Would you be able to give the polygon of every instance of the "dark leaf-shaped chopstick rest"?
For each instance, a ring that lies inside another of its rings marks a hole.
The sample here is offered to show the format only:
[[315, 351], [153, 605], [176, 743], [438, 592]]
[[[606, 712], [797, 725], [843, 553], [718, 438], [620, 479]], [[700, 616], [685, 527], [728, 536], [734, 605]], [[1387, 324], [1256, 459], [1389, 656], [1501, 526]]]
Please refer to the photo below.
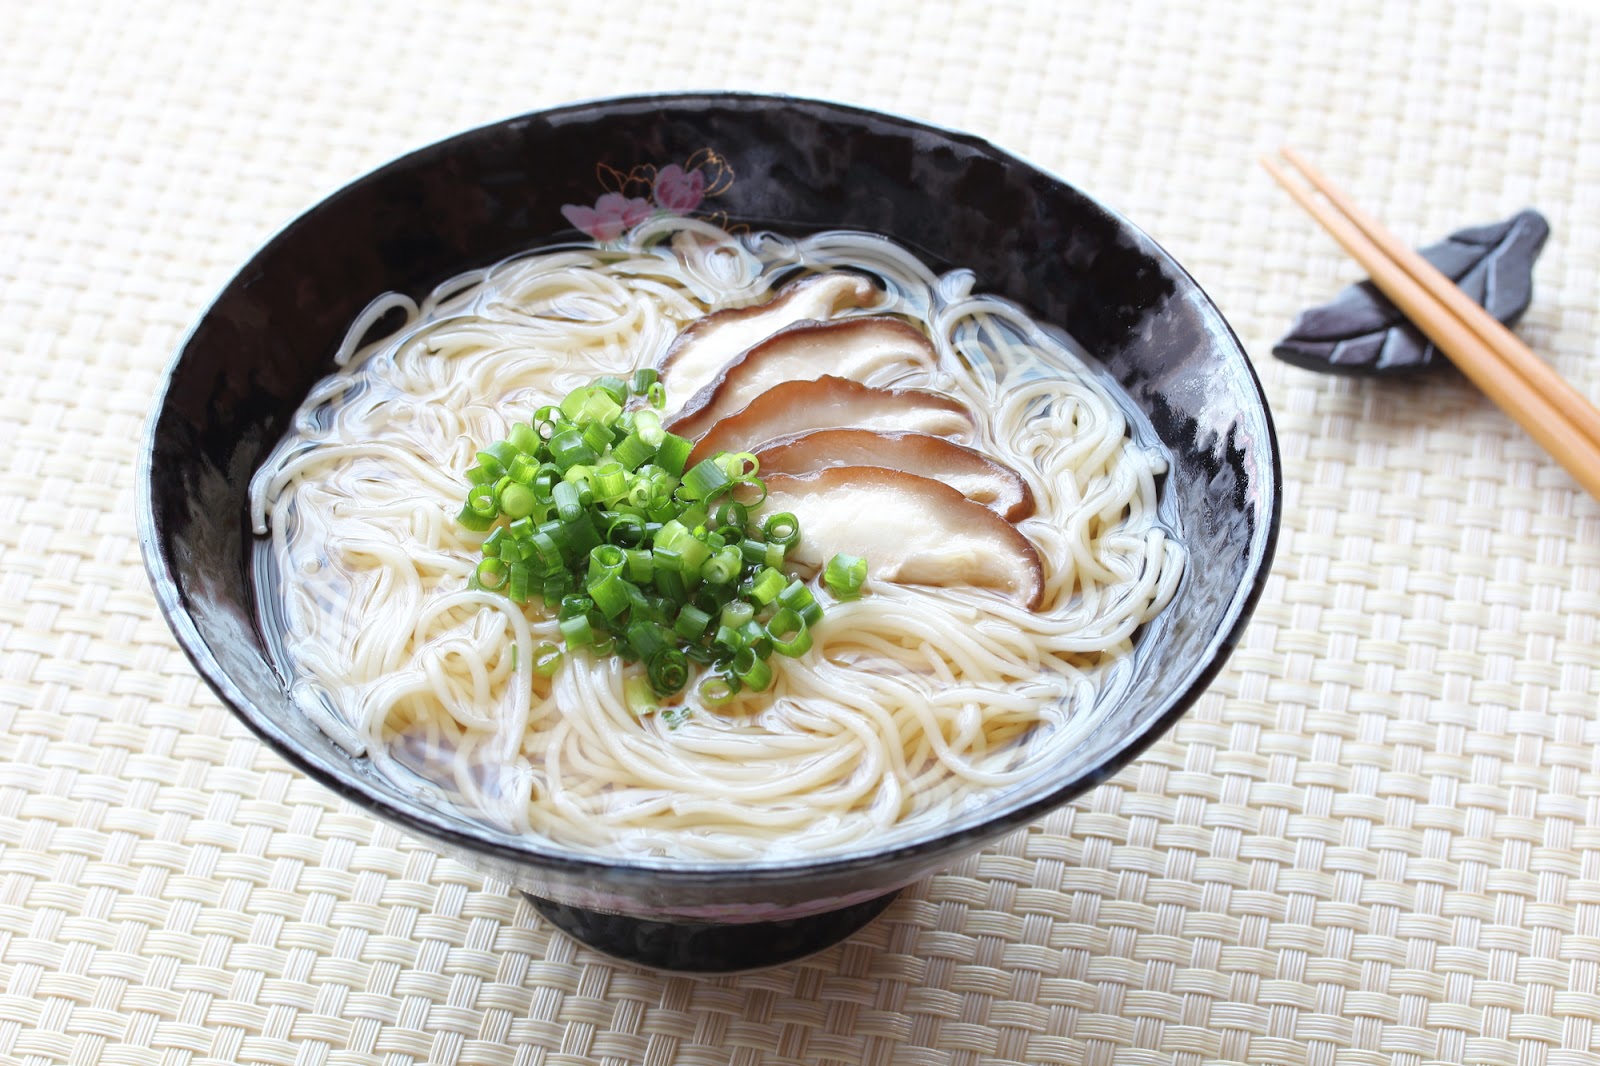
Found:
[[[1307, 369], [1338, 374], [1383, 376], [1413, 373], [1444, 361], [1435, 347], [1369, 280], [1345, 288], [1331, 302], [1302, 312], [1272, 351], [1279, 359]], [[1527, 308], [1531, 300], [1533, 265], [1549, 234], [1548, 222], [1538, 212], [1528, 209], [1503, 222], [1460, 230], [1441, 242], [1418, 250], [1420, 254], [1502, 322], [1511, 326]]]

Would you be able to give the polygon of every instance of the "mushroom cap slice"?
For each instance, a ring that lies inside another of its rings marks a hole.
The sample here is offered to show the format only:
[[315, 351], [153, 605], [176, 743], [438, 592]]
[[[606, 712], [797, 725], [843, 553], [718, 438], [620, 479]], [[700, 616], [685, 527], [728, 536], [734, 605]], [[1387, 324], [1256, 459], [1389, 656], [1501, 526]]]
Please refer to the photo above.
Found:
[[803, 475], [834, 467], [875, 466], [930, 478], [954, 488], [966, 498], [982, 504], [1012, 523], [1034, 514], [1036, 504], [1030, 486], [1020, 474], [973, 449], [936, 436], [913, 432], [882, 432], [853, 428], [816, 430], [772, 441], [755, 452], [762, 476], [773, 474]]
[[796, 323], [752, 345], [686, 402], [677, 416], [668, 423], [670, 431], [694, 440], [721, 418], [739, 411], [767, 389], [787, 381], [812, 380], [825, 374], [864, 383], [882, 384], [915, 370], [933, 371], [937, 364], [937, 353], [924, 334], [900, 319], [888, 316], [860, 316], [827, 322], [807, 321]]
[[850, 427], [888, 431], [907, 431], [968, 440], [974, 427], [971, 413], [961, 403], [949, 397], [923, 390], [874, 388], [827, 374], [812, 381], [790, 381], [774, 386], [756, 397], [744, 409], [715, 423], [697, 443], [688, 460], [691, 465], [722, 451], [753, 451], [777, 439], [815, 430]]
[[869, 580], [946, 587], [971, 587], [996, 591], [1028, 609], [1038, 609], [1044, 593], [1043, 567], [1036, 548], [1011, 523], [942, 482], [899, 471], [873, 467], [833, 467], [803, 476], [777, 474], [764, 478], [768, 494], [763, 507], [767, 513], [793, 513], [802, 533], [788, 560], [800, 567], [816, 571], [839, 551], [867, 559]]
[[878, 299], [881, 291], [866, 277], [839, 272], [806, 276], [781, 287], [768, 302], [715, 312], [693, 322], [681, 332], [663, 356], [658, 367], [668, 395], [668, 412], [682, 407], [672, 399], [687, 400], [714, 379], [720, 371], [753, 344], [798, 321], [827, 319], [842, 309], [867, 307]]

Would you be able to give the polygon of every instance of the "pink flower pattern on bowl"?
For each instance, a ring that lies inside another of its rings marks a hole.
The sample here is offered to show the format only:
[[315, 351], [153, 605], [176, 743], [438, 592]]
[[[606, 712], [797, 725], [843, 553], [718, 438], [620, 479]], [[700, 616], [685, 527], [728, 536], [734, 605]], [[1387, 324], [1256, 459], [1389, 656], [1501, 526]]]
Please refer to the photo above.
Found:
[[603, 242], [617, 239], [622, 233], [644, 221], [653, 214], [652, 204], [643, 199], [625, 197], [622, 193], [611, 192], [602, 195], [592, 208], [579, 205], [567, 204], [562, 207], [562, 213], [567, 220], [594, 239]]
[[617, 240], [634, 227], [652, 218], [664, 216], [686, 216], [697, 211], [706, 199], [720, 195], [733, 181], [733, 171], [725, 159], [711, 149], [700, 149], [682, 163], [672, 163], [659, 168], [648, 164], [636, 166], [626, 173], [604, 163], [597, 165], [597, 175], [604, 191], [592, 206], [568, 203], [560, 210], [569, 223], [596, 241], [604, 243]]
[[661, 170], [656, 177], [653, 190], [656, 203], [667, 211], [677, 215], [687, 215], [700, 205], [704, 196], [705, 173], [698, 169], [687, 172], [677, 164], [671, 164]]

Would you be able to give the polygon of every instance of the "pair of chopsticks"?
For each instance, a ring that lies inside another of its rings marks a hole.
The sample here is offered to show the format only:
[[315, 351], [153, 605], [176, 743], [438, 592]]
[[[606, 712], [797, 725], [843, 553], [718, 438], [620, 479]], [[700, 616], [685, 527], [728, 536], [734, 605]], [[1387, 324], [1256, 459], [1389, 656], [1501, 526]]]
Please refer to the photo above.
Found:
[[1325, 200], [1319, 199], [1275, 159], [1263, 156], [1261, 162], [1277, 182], [1368, 271], [1371, 281], [1485, 394], [1518, 423], [1592, 495], [1600, 499], [1600, 412], [1488, 312], [1465, 295], [1453, 282], [1390, 233], [1300, 155], [1285, 147], [1280, 154]]

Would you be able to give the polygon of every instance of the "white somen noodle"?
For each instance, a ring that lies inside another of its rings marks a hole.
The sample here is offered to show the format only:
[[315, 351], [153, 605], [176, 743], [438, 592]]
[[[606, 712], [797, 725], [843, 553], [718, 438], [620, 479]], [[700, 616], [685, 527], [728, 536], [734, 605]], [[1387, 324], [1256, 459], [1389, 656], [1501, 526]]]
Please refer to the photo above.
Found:
[[[327, 734], [399, 786], [506, 828], [582, 849], [712, 861], [834, 853], [951, 817], [1027, 777], [1071, 718], [1091, 706], [1136, 633], [1174, 594], [1184, 554], [1156, 519], [1160, 450], [1133, 436], [1114, 396], [1061, 342], [1007, 302], [973, 294], [969, 272], [937, 276], [898, 245], [867, 234], [734, 237], [703, 222], [666, 218], [637, 227], [621, 244], [534, 253], [448, 281], [420, 304], [391, 293], [370, 305], [338, 352], [339, 370], [315, 388], [251, 488], [252, 523], [270, 538], [280, 636], [295, 677], [295, 700]], [[759, 302], [799, 270], [867, 272], [886, 289], [879, 305], [846, 314], [898, 314], [926, 329], [940, 356], [937, 372], [913, 370], [893, 384], [935, 389], [963, 401], [978, 418], [973, 445], [1027, 478], [1038, 512], [1018, 524], [1045, 562], [1044, 605], [1033, 612], [992, 593], [873, 582], [862, 600], [830, 605], [807, 654], [778, 660], [772, 689], [714, 710], [699, 705], [692, 683], [675, 714], [634, 715], [623, 696], [630, 668], [615, 658], [571, 653], [551, 679], [530, 670], [538, 645], [562, 642], [554, 617], [469, 585], [484, 536], [456, 523], [475, 451], [593, 377], [653, 365], [682, 327], [711, 311]], [[367, 334], [403, 315], [404, 326], [373, 343]]]

